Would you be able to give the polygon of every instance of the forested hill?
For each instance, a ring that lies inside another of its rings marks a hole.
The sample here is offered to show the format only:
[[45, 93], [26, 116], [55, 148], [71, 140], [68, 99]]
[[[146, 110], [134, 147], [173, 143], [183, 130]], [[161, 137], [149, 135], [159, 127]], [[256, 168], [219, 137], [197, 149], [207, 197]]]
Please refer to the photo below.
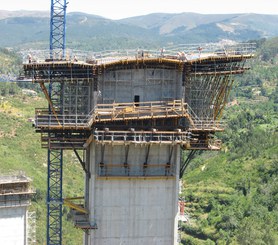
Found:
[[[106, 49], [108, 50], [121, 48], [158, 47], [179, 43], [216, 42], [226, 39], [240, 41], [273, 37], [278, 35], [278, 15], [248, 14], [208, 14], [186, 13], [173, 14], [161, 13], [152, 14], [117, 20], [111, 20], [100, 16], [77, 12], [67, 13], [67, 47], [77, 49], [84, 49], [97, 51]], [[0, 11], [0, 34], [2, 38], [0, 40], [0, 47], [8, 47], [48, 49], [49, 35], [49, 15], [47, 12], [25, 11], [17, 11], [13, 12], [5, 11]]]
[[0, 48], [0, 82], [16, 80], [17, 76], [18, 76], [19, 70], [22, 64], [22, 60], [20, 56], [17, 54], [4, 48]]
[[206, 152], [199, 155], [192, 161], [183, 178], [183, 192], [182, 197], [186, 202], [186, 209], [189, 216], [189, 223], [181, 224], [182, 244], [241, 244], [278, 244], [278, 37], [259, 44], [259, 51], [256, 59], [250, 63], [252, 69], [242, 77], [237, 79], [238, 81], [233, 90], [231, 98], [231, 102], [225, 112], [225, 120], [228, 124], [226, 131], [218, 136], [225, 142], [222, 152]]

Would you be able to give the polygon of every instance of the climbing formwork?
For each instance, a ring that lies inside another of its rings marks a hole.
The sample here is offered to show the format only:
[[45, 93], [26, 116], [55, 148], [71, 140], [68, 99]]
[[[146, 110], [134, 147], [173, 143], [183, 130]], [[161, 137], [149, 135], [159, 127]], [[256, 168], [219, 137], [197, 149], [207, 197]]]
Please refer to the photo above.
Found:
[[[181, 162], [180, 149], [192, 151], [188, 156], [193, 156], [197, 150], [219, 150], [222, 142], [215, 137], [215, 133], [223, 131], [224, 127], [221, 117], [233, 83], [234, 75], [243, 73], [249, 68], [245, 66], [245, 61], [253, 57], [254, 45], [249, 43], [224, 46], [219, 44], [189, 45], [165, 48], [157, 51], [147, 50], [130, 50], [101, 53], [89, 53], [85, 56], [67, 53], [68, 58], [61, 60], [37, 58], [24, 65], [25, 77], [40, 85], [50, 107], [36, 109], [35, 128], [42, 136], [42, 146], [52, 150], [73, 149], [85, 172], [86, 184], [83, 203], [78, 199], [66, 199], [65, 203], [72, 208], [75, 219], [75, 225], [85, 231], [84, 244], [175, 244], [177, 240], [178, 181], [189, 161]], [[46, 87], [49, 83], [55, 88], [50, 96]], [[83, 157], [80, 154], [80, 149], [84, 151]]]
[[28, 211], [28, 207], [31, 203], [31, 199], [34, 193], [30, 185], [31, 180], [21, 173], [17, 174], [5, 175], [0, 176], [0, 240], [2, 244], [13, 244], [17, 245], [26, 244], [35, 244], [36, 240], [35, 233], [36, 228], [32, 217], [34, 213]]

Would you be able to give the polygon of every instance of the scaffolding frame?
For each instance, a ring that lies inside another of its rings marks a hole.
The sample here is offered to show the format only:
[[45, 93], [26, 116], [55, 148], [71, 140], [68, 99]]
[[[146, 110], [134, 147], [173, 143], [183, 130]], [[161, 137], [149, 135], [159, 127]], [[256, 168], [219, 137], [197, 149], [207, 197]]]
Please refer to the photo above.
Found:
[[30, 203], [32, 195], [36, 192], [30, 187], [30, 184], [31, 180], [21, 173], [18, 174], [14, 174], [2, 176], [0, 176], [0, 208], [23, 206], [29, 206], [31, 202]]
[[35, 245], [36, 243], [36, 212], [29, 212], [28, 210], [27, 217], [27, 221], [28, 219], [27, 226], [27, 244], [30, 245]]

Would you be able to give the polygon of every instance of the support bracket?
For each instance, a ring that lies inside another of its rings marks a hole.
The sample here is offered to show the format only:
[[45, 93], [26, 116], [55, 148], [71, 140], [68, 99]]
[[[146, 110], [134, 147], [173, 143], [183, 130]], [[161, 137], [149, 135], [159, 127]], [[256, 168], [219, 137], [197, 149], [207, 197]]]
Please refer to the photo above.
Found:
[[180, 171], [180, 179], [181, 179], [186, 169], [191, 161], [192, 159], [193, 161], [195, 154], [199, 151], [197, 150], [191, 150], [185, 161], [181, 164]]
[[147, 149], [145, 161], [143, 165], [143, 175], [145, 176], [146, 175], [146, 171], [148, 166], [148, 161], [150, 149], [150, 143], [147, 147]]
[[90, 179], [91, 175], [90, 173], [86, 168], [85, 163], [80, 156], [78, 152], [74, 147], [73, 150], [81, 165], [84, 171], [88, 176]]

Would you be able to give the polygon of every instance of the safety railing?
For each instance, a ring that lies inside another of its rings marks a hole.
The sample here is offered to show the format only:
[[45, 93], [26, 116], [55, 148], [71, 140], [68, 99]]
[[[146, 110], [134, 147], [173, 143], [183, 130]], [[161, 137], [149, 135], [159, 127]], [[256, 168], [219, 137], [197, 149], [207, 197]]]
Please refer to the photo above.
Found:
[[48, 109], [36, 109], [35, 112], [35, 119], [34, 124], [35, 122], [35, 127], [40, 128], [75, 128], [79, 127], [84, 128], [90, 127], [88, 125], [89, 117], [91, 117], [91, 115], [90, 114], [86, 115], [78, 114], [72, 114], [64, 113], [62, 114], [58, 113], [56, 114], [50, 113]]
[[184, 44], [173, 46], [164, 47], [156, 50], [146, 50], [142, 49], [132, 50], [105, 51], [92, 54], [88, 57], [87, 56], [86, 62], [97, 64], [106, 64], [122, 60], [147, 59], [158, 58], [162, 58], [185, 61], [196, 60], [203, 58], [210, 57], [232, 56], [237, 55], [243, 56], [244, 55], [254, 55], [256, 48], [256, 43], [232, 43], [228, 44], [222, 43], [202, 43], [200, 44]]
[[152, 131], [136, 131], [133, 129], [128, 130], [130, 131], [111, 131], [107, 129], [108, 130], [95, 130], [93, 134], [94, 135], [94, 139], [97, 143], [110, 142], [115, 142], [119, 141], [121, 142], [123, 141], [127, 143], [145, 143], [143, 144], [149, 143], [156, 144], [154, 143], [162, 144], [160, 143], [174, 144], [181, 143], [183, 144], [189, 141], [189, 139], [188, 132], [179, 130], [173, 131], [156, 131], [155, 129]]
[[190, 143], [186, 145], [186, 149], [189, 150], [220, 150], [222, 145], [222, 141], [218, 139], [198, 140], [200, 139], [196, 140], [192, 139], [194, 140], [190, 140]]
[[215, 131], [223, 131], [225, 129], [225, 125], [226, 125], [224, 121], [206, 119], [202, 119], [200, 120], [196, 120], [196, 123], [193, 119], [194, 123], [194, 125], [191, 125], [189, 128], [189, 130], [194, 131], [212, 130]]
[[97, 123], [117, 121], [140, 120], [147, 119], [170, 118], [187, 118], [189, 122], [189, 130], [194, 131], [202, 130], [223, 131], [225, 125], [223, 121], [215, 120], [208, 118], [200, 119], [188, 105], [182, 100], [174, 100], [172, 101], [163, 101], [141, 102], [122, 103], [102, 104], [98, 104], [89, 114], [70, 114], [65, 112], [62, 114], [58, 113], [54, 114], [47, 109], [36, 109], [35, 114], [35, 119], [34, 123], [37, 128], [75, 128], [90, 129], [93, 124]]
[[201, 131], [205, 130], [218, 131], [223, 131], [225, 128], [226, 123], [222, 120], [215, 120], [212, 118], [201, 118], [197, 116], [197, 115], [192, 108], [188, 105], [187, 106], [188, 110], [188, 114], [189, 114], [192, 121], [192, 122], [189, 127], [189, 130], [196, 131], [201, 130]]
[[187, 116], [187, 104], [182, 101], [184, 100], [176, 100], [169, 102], [160, 101], [144, 102], [120, 103], [106, 104], [98, 104], [94, 111], [92, 120], [96, 122], [113, 121], [124, 120], [147, 119], [157, 118], [180, 117]]
[[[182, 44], [163, 47], [156, 49], [136, 49], [114, 50], [108, 50], [96, 52], [92, 51], [86, 52], [87, 51], [67, 49], [65, 53], [65, 61], [84, 62], [96, 64], [104, 64], [122, 60], [129, 60], [149, 58], [162, 58], [177, 59], [188, 60], [197, 59], [203, 57], [211, 56], [244, 55], [251, 55], [255, 53], [256, 48], [256, 44], [254, 43], [218, 42], [220, 43], [210, 43], [188, 44]], [[34, 50], [24, 50], [20, 52], [23, 58], [23, 63], [38, 62], [44, 62], [45, 60], [49, 60], [49, 50]], [[61, 57], [53, 57], [55, 61], [61, 60]]]
[[41, 142], [42, 148], [59, 149], [73, 149], [71, 148], [79, 149], [83, 149], [83, 146], [88, 138], [88, 133], [81, 133], [85, 130], [78, 130], [78, 132], [77, 133], [71, 132], [71, 134], [64, 134], [58, 133], [54, 134], [50, 134], [47, 132], [42, 132], [41, 137]]
[[94, 123], [99, 122], [115, 121], [132, 120], [137, 120], [159, 118], [182, 117], [188, 116], [186, 105], [182, 100], [173, 100], [175, 101], [167, 102], [162, 101], [144, 102], [121, 103], [103, 104], [98, 104], [91, 112], [86, 115], [74, 114], [62, 113], [64, 114], [56, 113], [57, 114], [50, 113], [48, 109], [36, 109], [35, 114], [35, 126], [38, 128], [80, 128], [90, 128]]

